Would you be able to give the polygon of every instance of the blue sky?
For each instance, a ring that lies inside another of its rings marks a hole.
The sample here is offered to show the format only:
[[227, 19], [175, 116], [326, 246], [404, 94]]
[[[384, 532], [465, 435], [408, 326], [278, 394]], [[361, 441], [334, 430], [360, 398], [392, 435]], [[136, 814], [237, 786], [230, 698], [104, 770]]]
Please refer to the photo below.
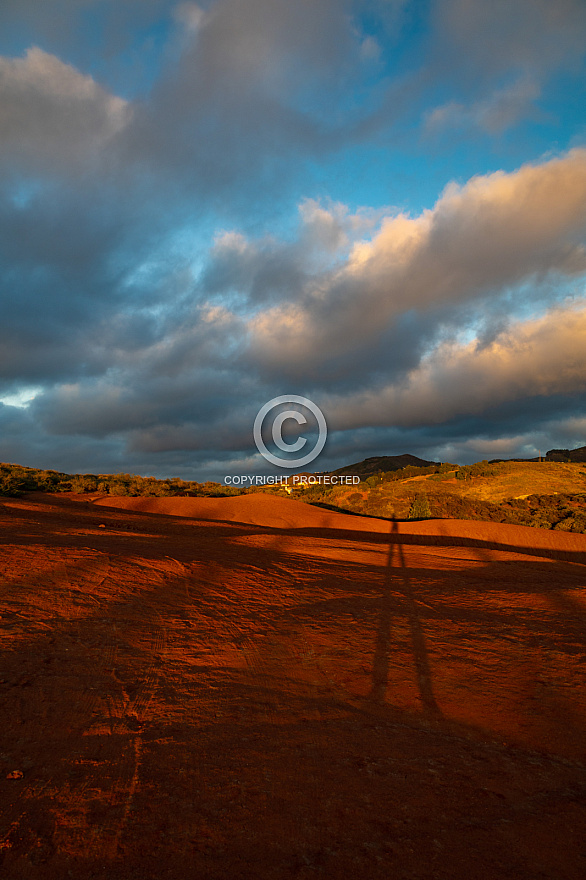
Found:
[[581, 0], [361, 0], [208, 0], [199, 4], [164, 0], [5, 0], [0, 12], [0, 460], [69, 471], [138, 473], [215, 480], [228, 473], [268, 472], [251, 436], [254, 417], [266, 400], [287, 393], [310, 397], [322, 408], [329, 426], [328, 442], [315, 467], [321, 470], [373, 455], [411, 452], [435, 460], [466, 462], [493, 457], [532, 456], [553, 447], [586, 445], [586, 250], [586, 103], [585, 84], [586, 8]]

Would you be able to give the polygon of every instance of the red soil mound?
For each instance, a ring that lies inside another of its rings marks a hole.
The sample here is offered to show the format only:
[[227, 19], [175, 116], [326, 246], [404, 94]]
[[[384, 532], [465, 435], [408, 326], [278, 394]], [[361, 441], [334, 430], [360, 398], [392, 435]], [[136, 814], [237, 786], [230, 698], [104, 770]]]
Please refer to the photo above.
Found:
[[[104, 496], [93, 502], [98, 505], [138, 512], [170, 515], [200, 520], [235, 522], [285, 529], [337, 529], [364, 532], [388, 533], [390, 526], [389, 520], [349, 515], [326, 510], [295, 500], [267, 494], [257, 493], [248, 495], [220, 498], [186, 498], [180, 497], [152, 498]], [[534, 551], [545, 550], [555, 551], [557, 555], [567, 553], [577, 561], [586, 562], [586, 536], [577, 534], [505, 524], [463, 520], [433, 520], [395, 523], [397, 534], [422, 535], [425, 543], [444, 542], [447, 537], [455, 544], [478, 541], [499, 547], [526, 548]]]
[[11, 880], [164, 880], [247, 878], [262, 880], [433, 878], [440, 880], [583, 879], [586, 860], [586, 538], [504, 525], [451, 521], [393, 523], [331, 513], [290, 500], [258, 495], [224, 499], [112, 499], [119, 507], [96, 506], [82, 497], [33, 495], [20, 500], [0, 500], [0, 622], [3, 634], [0, 673], [0, 873]]
[[435, 537], [440, 542], [447, 538], [454, 539], [454, 544], [465, 544], [470, 541], [480, 541], [496, 548], [507, 548], [526, 549], [534, 553], [551, 552], [554, 558], [563, 558], [567, 553], [567, 558], [586, 563], [586, 535], [506, 524], [463, 520], [440, 520], [399, 523], [399, 532], [412, 535], [421, 535], [424, 543], [433, 543]]
[[348, 528], [351, 520], [351, 528], [365, 531], [388, 530], [388, 525], [382, 521], [336, 513], [306, 504], [300, 501], [268, 494], [256, 493], [248, 495], [218, 498], [190, 498], [184, 497], [150, 498], [105, 496], [95, 500], [95, 504], [132, 511], [186, 517], [193, 519], [244, 523], [281, 528], [299, 529], [304, 528]]

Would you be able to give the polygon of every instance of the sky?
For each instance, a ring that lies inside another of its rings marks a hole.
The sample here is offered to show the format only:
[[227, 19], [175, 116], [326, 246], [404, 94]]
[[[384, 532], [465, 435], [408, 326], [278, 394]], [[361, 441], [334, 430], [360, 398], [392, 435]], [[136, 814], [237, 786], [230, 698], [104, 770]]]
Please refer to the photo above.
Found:
[[287, 394], [307, 397], [322, 410], [329, 428], [326, 446], [311, 468], [323, 471], [376, 455], [415, 454], [427, 459], [464, 463], [493, 458], [532, 457], [549, 449], [586, 446], [586, 4], [581, 0], [206, 0], [199, 3], [161, 0], [4, 0], [0, 5], [0, 461], [75, 473], [125, 473], [222, 481], [225, 475], [276, 472], [258, 453], [253, 438], [254, 417], [268, 400]]

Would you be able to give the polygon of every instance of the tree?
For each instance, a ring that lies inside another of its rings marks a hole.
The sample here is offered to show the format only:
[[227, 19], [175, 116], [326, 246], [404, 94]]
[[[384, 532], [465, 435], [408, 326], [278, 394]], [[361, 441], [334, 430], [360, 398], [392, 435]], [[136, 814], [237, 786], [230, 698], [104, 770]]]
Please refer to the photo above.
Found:
[[412, 502], [409, 513], [409, 519], [416, 519], [431, 518], [431, 512], [426, 494], [421, 494], [416, 496]]

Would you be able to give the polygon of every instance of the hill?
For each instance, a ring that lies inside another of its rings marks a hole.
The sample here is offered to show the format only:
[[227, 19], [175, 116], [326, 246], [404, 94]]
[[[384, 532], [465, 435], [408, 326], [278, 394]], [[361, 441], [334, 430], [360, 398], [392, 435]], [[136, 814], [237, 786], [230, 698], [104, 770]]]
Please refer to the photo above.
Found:
[[[239, 523], [277, 529], [313, 531], [318, 530], [354, 532], [359, 539], [362, 532], [367, 540], [378, 534], [388, 534], [391, 527], [385, 519], [349, 515], [338, 511], [330, 511], [293, 499], [260, 492], [238, 497], [214, 498], [140, 498], [104, 497], [93, 500], [92, 505], [141, 514], [145, 513], [186, 518], [209, 523]], [[505, 543], [516, 548], [532, 548], [536, 550], [551, 550], [558, 554], [573, 553], [573, 558], [586, 566], [586, 541], [558, 530], [554, 533], [537, 532], [527, 527], [496, 523], [476, 523], [468, 521], [431, 519], [425, 522], [394, 523], [397, 534], [422, 535], [432, 544], [438, 534], [457, 543], [482, 536], [483, 540]]]
[[355, 513], [402, 519], [417, 515], [417, 499], [425, 499], [430, 516], [434, 517], [504, 522], [541, 528], [582, 532], [586, 532], [586, 468], [583, 464], [555, 462], [510, 462], [491, 463], [487, 461], [464, 467], [448, 466], [421, 468], [408, 467], [402, 470], [369, 477], [355, 487], [314, 487], [305, 491], [302, 496], [317, 503], [326, 504]]
[[190, 498], [184, 497], [152, 498], [103, 496], [93, 500], [94, 505], [141, 513], [160, 514], [190, 518], [205, 521], [237, 522], [277, 528], [310, 529], [351, 528], [356, 531], [388, 530], [388, 524], [366, 518], [333, 512], [309, 505], [299, 500], [258, 492], [235, 497], [210, 497]]
[[517, 458], [509, 459], [496, 458], [489, 461], [490, 464], [505, 462], [539, 462], [543, 461], [547, 462], [582, 463], [586, 463], [586, 445], [572, 450], [566, 449], [555, 449], [549, 450], [543, 458], [541, 456], [528, 459]]
[[[351, 486], [300, 486], [295, 492], [306, 501], [354, 514], [399, 519], [426, 517], [491, 521], [575, 532], [586, 532], [586, 467], [583, 463], [560, 461], [529, 462], [525, 461], [481, 462], [464, 467], [434, 463], [407, 454], [399, 456], [374, 457], [338, 470], [336, 474], [361, 472], [361, 483]], [[240, 497], [270, 491], [269, 487], [235, 488], [211, 482], [202, 484], [175, 478], [163, 480], [129, 474], [103, 475], [71, 475], [0, 463], [0, 495], [17, 497], [25, 492], [40, 491], [51, 493], [85, 494], [89, 500], [143, 498], [142, 511], [163, 512], [177, 499], [187, 512], [193, 499], [223, 496]], [[284, 496], [285, 490], [276, 486], [271, 491], [276, 496]], [[573, 450], [577, 457], [582, 450]]]
[[553, 461], [581, 463], [586, 462], [586, 445], [572, 450], [564, 449], [552, 449], [546, 453], [546, 461]]
[[371, 457], [354, 464], [348, 465], [331, 472], [338, 475], [355, 474], [364, 478], [375, 475], [380, 473], [397, 471], [409, 466], [414, 467], [427, 467], [441, 464], [438, 462], [433, 462], [425, 460], [413, 455], [407, 453], [399, 455]]

